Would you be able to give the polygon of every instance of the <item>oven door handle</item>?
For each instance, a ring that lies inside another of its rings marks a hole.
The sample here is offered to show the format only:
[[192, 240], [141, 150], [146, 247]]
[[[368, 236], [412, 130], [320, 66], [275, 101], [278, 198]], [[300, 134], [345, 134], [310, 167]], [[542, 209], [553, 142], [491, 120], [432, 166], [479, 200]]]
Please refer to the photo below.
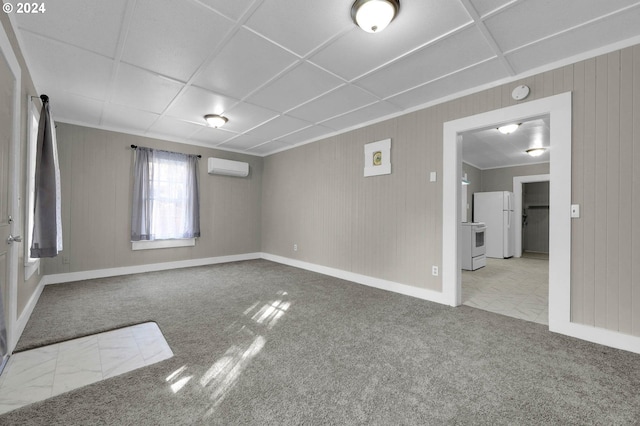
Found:
[[475, 226], [474, 229], [474, 231], [482, 231], [486, 230], [486, 226]]

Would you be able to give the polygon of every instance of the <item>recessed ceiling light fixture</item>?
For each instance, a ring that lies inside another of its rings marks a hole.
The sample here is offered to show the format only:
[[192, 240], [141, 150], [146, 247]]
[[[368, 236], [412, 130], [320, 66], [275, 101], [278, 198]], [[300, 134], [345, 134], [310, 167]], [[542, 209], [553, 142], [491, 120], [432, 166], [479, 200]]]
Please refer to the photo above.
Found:
[[371, 33], [376, 33], [384, 30], [399, 12], [400, 5], [399, 0], [356, 0], [353, 5], [351, 11], [351, 15], [354, 22], [365, 31]]
[[542, 147], [536, 147], [538, 148], [533, 148], [526, 150], [526, 153], [533, 157], [537, 157], [542, 155], [545, 152], [546, 148]]
[[214, 114], [209, 114], [204, 116], [204, 118], [211, 127], [218, 128], [224, 125], [228, 120], [227, 118], [220, 115]]
[[520, 125], [521, 124], [508, 124], [510, 125], [506, 125], [498, 127], [499, 132], [506, 135], [512, 133], [516, 131]]

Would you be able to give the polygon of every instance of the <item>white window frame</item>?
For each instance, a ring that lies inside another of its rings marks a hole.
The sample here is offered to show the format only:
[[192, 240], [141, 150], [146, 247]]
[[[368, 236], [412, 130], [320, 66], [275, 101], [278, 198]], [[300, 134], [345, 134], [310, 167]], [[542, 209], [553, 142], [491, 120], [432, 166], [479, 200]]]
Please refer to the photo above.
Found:
[[27, 127], [27, 146], [26, 169], [27, 173], [25, 187], [26, 191], [25, 202], [24, 254], [25, 280], [28, 280], [40, 267], [40, 259], [30, 257], [30, 249], [33, 236], [34, 218], [35, 188], [35, 178], [37, 143], [37, 136], [40, 116], [40, 112], [30, 95], [28, 96]]

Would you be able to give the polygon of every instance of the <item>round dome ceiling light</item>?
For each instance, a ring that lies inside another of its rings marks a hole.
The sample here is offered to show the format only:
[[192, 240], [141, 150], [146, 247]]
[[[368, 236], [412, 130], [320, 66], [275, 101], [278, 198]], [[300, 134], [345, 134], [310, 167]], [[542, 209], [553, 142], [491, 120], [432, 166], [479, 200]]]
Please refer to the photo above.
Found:
[[399, 0], [356, 0], [351, 9], [351, 15], [354, 22], [365, 31], [371, 33], [375, 33], [380, 32], [386, 28], [389, 24], [398, 14], [400, 6]]
[[214, 114], [209, 114], [204, 116], [204, 118], [209, 125], [210, 126], [216, 128], [218, 128], [222, 126], [229, 121], [228, 120], [227, 118], [220, 115]]
[[499, 132], [506, 135], [514, 132], [519, 128], [520, 124], [510, 124], [502, 126], [501, 126], [497, 128]]
[[542, 147], [536, 147], [538, 148], [533, 148], [526, 150], [526, 153], [533, 157], [537, 157], [542, 155], [545, 152], [546, 148]]

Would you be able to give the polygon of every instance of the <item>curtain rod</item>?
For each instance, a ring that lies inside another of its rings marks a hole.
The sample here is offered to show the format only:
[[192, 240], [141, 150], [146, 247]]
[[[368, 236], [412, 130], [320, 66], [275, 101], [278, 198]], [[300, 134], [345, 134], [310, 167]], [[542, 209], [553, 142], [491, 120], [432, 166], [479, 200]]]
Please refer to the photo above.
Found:
[[[133, 145], [132, 143], [131, 148], [135, 150], [136, 149], [139, 147], [137, 145]], [[202, 158], [202, 156], [201, 155], [197, 155], [198, 158]]]
[[43, 94], [39, 96], [31, 96], [31, 99], [37, 99], [35, 98], [41, 99], [43, 103], [45, 103], [49, 101], [49, 97], [45, 94]]

